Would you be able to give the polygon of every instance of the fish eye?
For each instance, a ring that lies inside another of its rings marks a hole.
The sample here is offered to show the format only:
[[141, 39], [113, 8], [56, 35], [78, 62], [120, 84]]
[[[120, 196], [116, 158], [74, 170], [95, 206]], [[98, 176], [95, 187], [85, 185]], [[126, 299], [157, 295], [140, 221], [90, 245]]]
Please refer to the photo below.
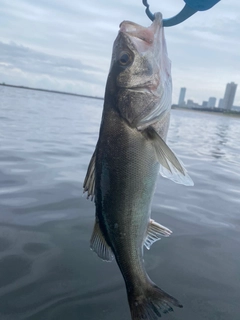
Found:
[[131, 60], [130, 56], [128, 52], [122, 52], [120, 55], [119, 59], [119, 63], [124, 66], [128, 65], [131, 61]]

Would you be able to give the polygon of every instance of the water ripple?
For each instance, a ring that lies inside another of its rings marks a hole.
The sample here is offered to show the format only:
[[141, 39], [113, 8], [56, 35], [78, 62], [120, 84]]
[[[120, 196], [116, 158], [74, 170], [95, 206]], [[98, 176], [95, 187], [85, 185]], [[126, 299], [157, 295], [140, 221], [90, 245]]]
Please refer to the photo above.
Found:
[[[111, 320], [130, 319], [123, 280], [115, 263], [105, 264], [88, 248], [94, 221], [94, 204], [82, 197], [82, 185], [89, 161], [96, 144], [101, 119], [102, 101], [48, 93], [0, 87], [2, 105], [0, 123], [0, 222], [0, 318], [6, 320], [31, 320], [56, 319], [61, 320], [98, 319]], [[173, 110], [168, 140], [169, 144], [184, 163], [195, 184], [193, 188], [183, 187], [159, 177], [152, 208], [152, 215], [154, 219], [173, 230], [172, 236], [157, 242], [145, 254], [146, 267], [152, 279], [165, 290], [179, 299], [184, 305], [183, 310], [175, 310], [169, 319], [199, 320], [239, 319], [238, 298], [240, 294], [239, 276], [240, 260], [239, 256], [240, 208], [240, 146], [236, 137], [240, 136], [239, 119], [211, 114]]]

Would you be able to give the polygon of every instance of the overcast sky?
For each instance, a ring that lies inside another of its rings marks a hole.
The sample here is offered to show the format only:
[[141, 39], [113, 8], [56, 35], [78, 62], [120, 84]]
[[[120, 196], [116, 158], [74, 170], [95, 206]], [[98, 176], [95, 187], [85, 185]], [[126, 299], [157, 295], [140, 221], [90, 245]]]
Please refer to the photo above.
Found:
[[[96, 96], [103, 96], [105, 85], [110, 63], [113, 42], [117, 34], [120, 22], [124, 20], [130, 20], [148, 27], [151, 22], [145, 14], [142, 0], [86, 0], [2, 0], [0, 8], [0, 81], [5, 83], [73, 92]], [[187, 87], [187, 98], [200, 103], [213, 95], [218, 99], [223, 97], [226, 84], [232, 81], [239, 84], [234, 105], [240, 105], [240, 0], [222, 0], [209, 11], [197, 13], [186, 21], [175, 27], [165, 28], [165, 32], [169, 56], [172, 61], [173, 95], [173, 103], [178, 101], [180, 87]], [[185, 3], [181, 0], [149, 0], [151, 10], [163, 12], [163, 18], [168, 18], [179, 12]]]

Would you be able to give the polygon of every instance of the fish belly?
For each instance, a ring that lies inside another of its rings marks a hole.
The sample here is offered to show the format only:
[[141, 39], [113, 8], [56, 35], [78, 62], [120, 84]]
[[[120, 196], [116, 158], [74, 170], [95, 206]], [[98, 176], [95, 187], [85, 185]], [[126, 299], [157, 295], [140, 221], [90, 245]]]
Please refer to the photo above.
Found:
[[142, 261], [142, 249], [150, 216], [150, 208], [159, 169], [159, 164], [152, 143], [143, 136], [141, 132], [134, 128], [132, 128], [116, 114], [113, 113], [108, 117], [112, 120], [104, 119], [102, 123], [96, 156], [96, 215], [99, 221], [99, 225], [106, 240], [113, 252], [126, 281], [132, 281], [132, 276], [137, 274], [140, 277], [145, 277], [145, 272]]

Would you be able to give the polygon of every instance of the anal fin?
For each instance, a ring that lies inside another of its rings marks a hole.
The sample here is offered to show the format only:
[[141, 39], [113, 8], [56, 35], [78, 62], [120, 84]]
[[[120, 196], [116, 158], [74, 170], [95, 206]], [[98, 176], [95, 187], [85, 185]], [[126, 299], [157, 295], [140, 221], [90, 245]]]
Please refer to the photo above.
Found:
[[114, 260], [114, 255], [110, 247], [107, 243], [103, 235], [98, 222], [96, 220], [95, 223], [92, 235], [90, 242], [90, 247], [102, 260], [110, 262]]
[[144, 243], [145, 247], [149, 250], [152, 244], [157, 241], [161, 239], [162, 236], [167, 237], [171, 235], [172, 231], [166, 227], [158, 223], [151, 219], [150, 219], [148, 227], [147, 232], [146, 238]]

